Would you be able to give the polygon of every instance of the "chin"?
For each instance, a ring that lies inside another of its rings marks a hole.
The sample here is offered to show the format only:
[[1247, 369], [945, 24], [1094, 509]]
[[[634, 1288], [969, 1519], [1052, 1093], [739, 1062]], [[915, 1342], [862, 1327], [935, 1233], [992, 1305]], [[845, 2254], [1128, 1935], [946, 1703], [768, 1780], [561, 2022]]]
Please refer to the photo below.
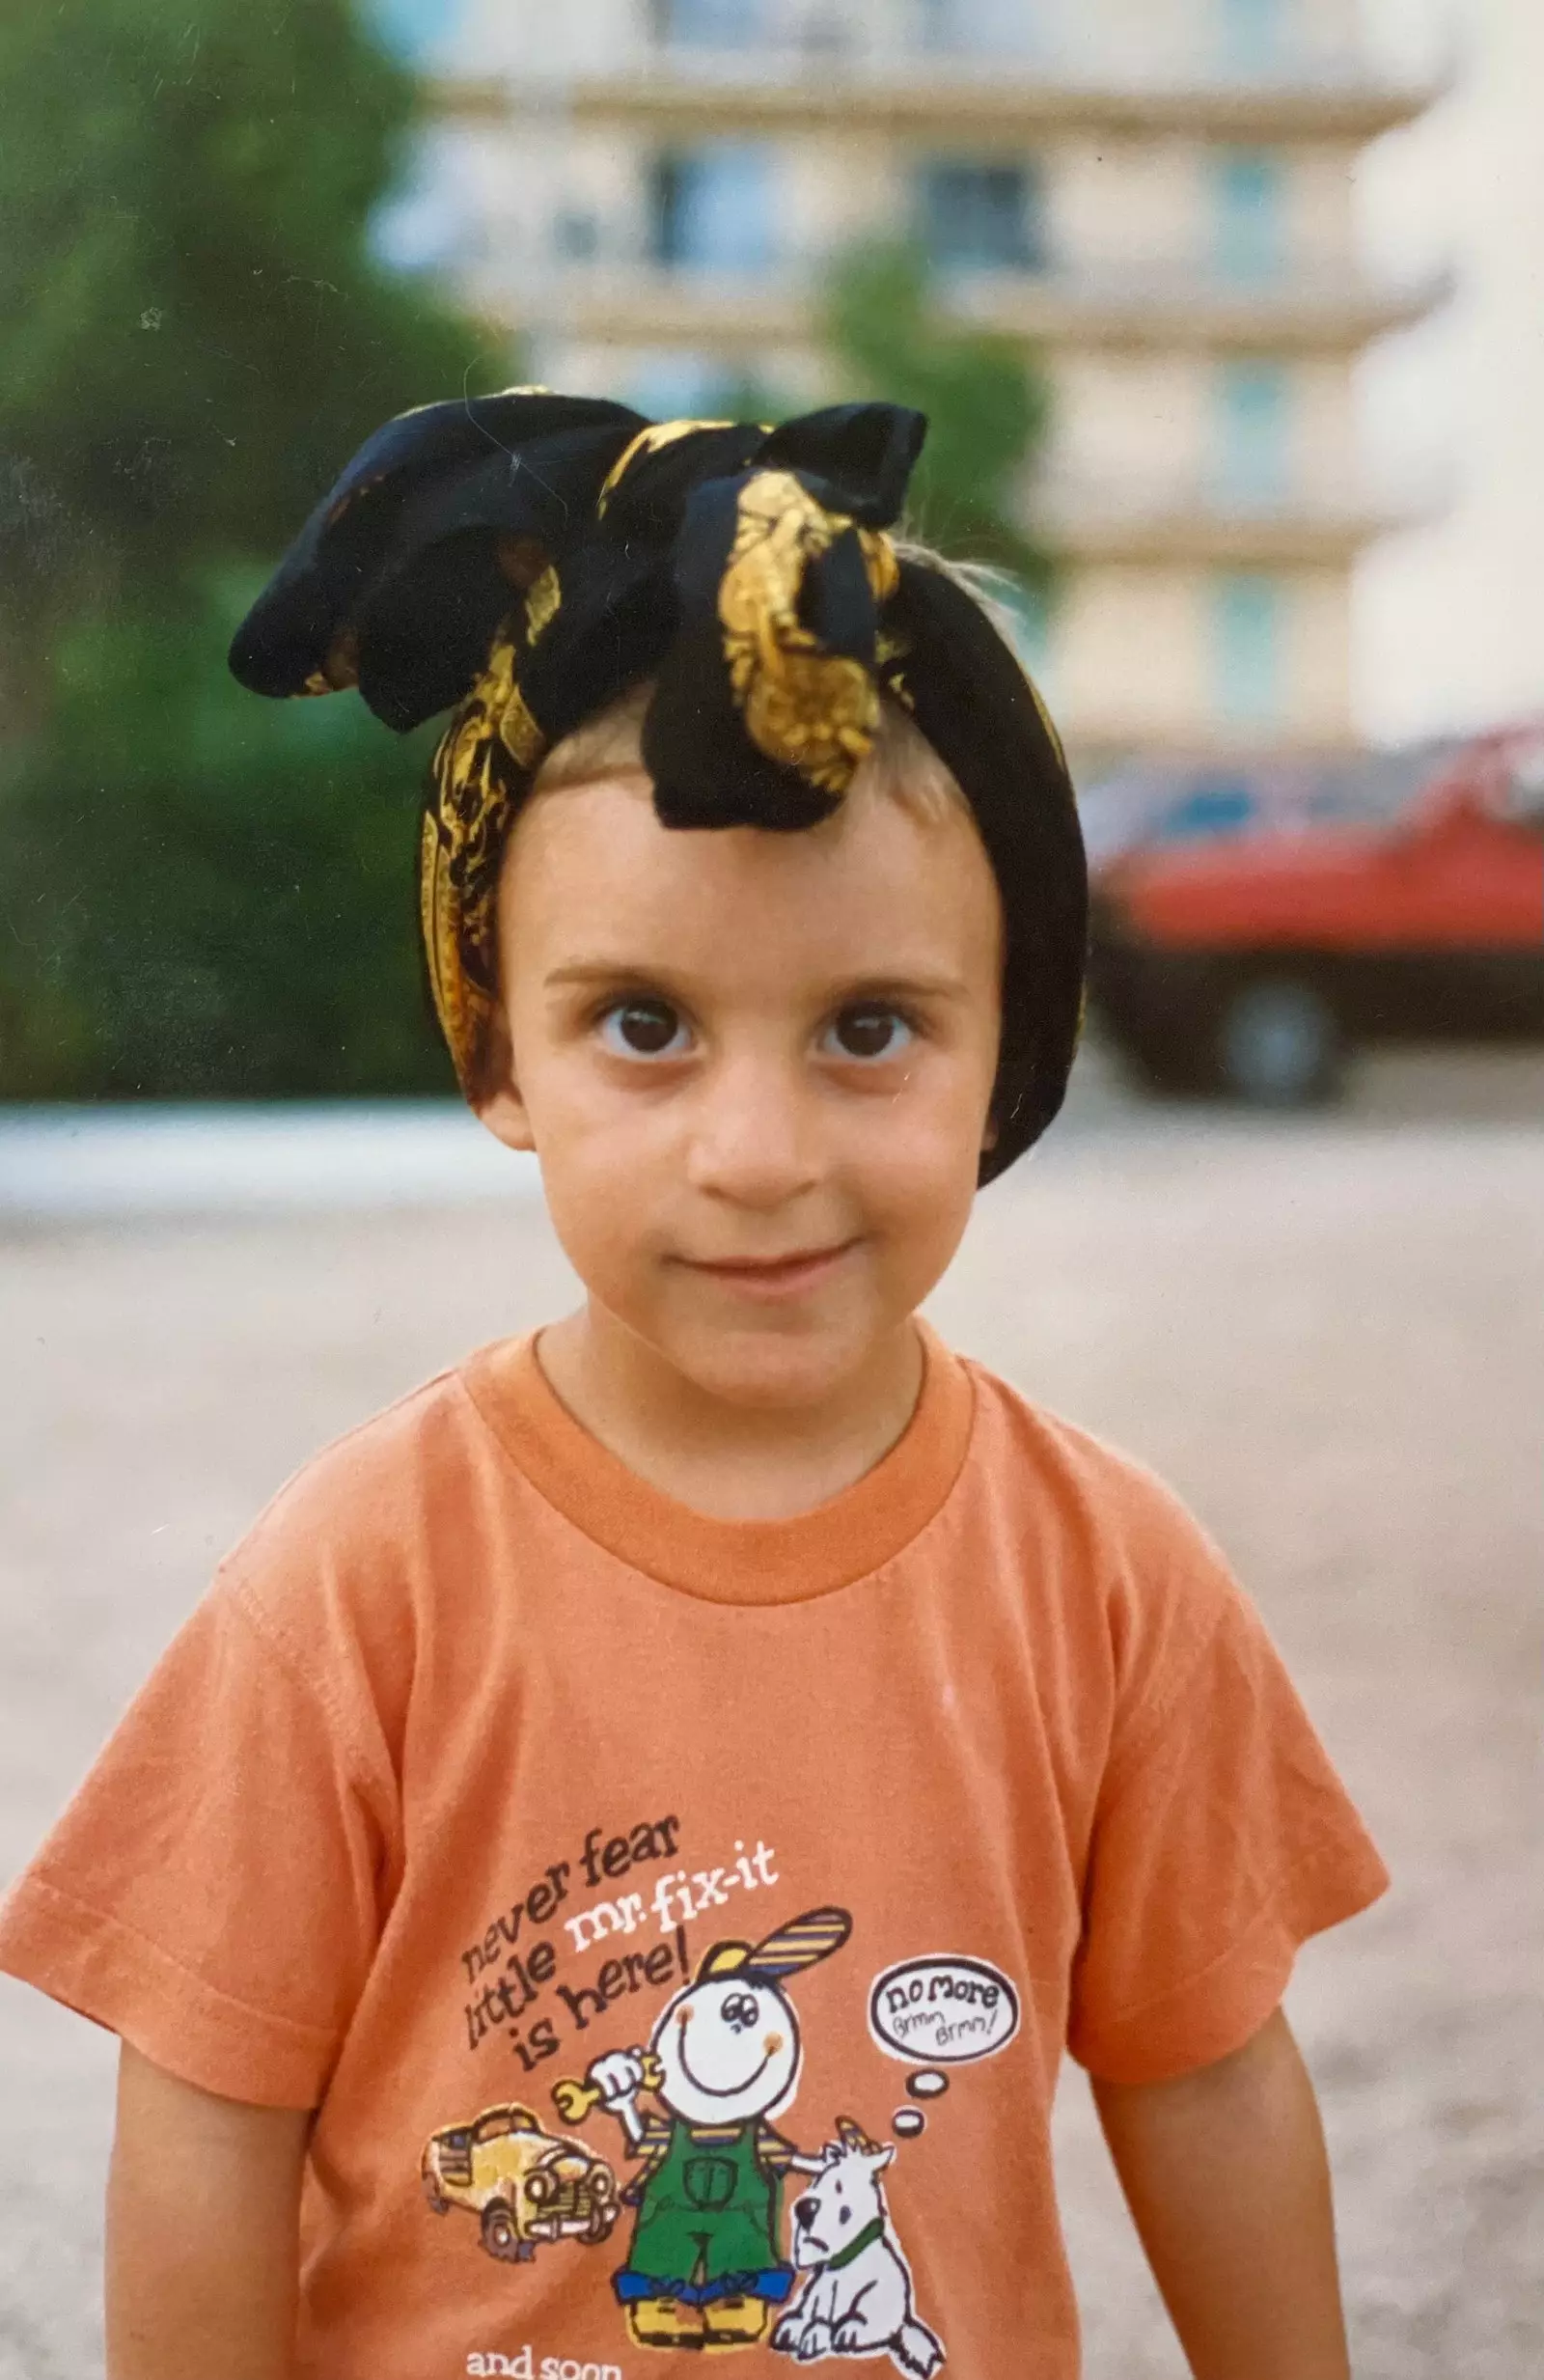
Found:
[[669, 1334], [655, 1343], [676, 1370], [703, 1393], [729, 1404], [770, 1412], [818, 1404], [839, 1391], [864, 1366], [878, 1333], [859, 1333], [847, 1327], [806, 1324], [801, 1328], [688, 1331]]

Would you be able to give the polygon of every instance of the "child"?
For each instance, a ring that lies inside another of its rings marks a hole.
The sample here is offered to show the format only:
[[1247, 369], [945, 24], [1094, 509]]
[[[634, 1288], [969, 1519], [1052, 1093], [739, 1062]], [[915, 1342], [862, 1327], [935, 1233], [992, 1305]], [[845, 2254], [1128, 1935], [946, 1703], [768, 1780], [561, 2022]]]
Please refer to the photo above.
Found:
[[1149, 1476], [949, 1352], [916, 1316], [956, 1248], [974, 1198], [1056, 1115], [1077, 1034], [1087, 909], [1081, 844], [1061, 748], [1012, 653], [968, 589], [890, 536], [924, 425], [892, 406], [838, 407], [779, 429], [646, 422], [618, 405], [522, 392], [402, 416], [372, 439], [306, 528], [233, 649], [237, 675], [269, 695], [354, 686], [399, 729], [454, 704], [425, 824], [424, 922], [435, 999], [465, 1092], [501, 1141], [533, 1150], [585, 1304], [528, 1342], [491, 1345], [338, 1444], [279, 1493], [155, 1673], [0, 1921], [0, 1961], [123, 2036], [107, 2248], [111, 2380], [428, 2380], [456, 2373], [637, 2380], [738, 2349], [748, 2371], [848, 2358], [969, 2380], [1071, 2380], [1079, 2350], [1048, 2153], [1051, 2101], [1062, 2047], [1087, 2066], [1135, 2223], [1201, 2380], [1344, 2380], [1326, 2163], [1312, 2092], [1278, 2006], [1298, 1943], [1372, 1900], [1386, 1878], [1254, 1617], [1198, 1528]]

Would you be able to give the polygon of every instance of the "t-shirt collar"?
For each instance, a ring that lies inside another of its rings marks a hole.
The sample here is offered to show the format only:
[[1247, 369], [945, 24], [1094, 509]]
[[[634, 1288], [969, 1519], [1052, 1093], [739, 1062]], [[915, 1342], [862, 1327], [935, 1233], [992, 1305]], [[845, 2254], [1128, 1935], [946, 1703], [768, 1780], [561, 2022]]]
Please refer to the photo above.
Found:
[[554, 1393], [538, 1360], [535, 1335], [483, 1347], [461, 1369], [464, 1385], [484, 1420], [527, 1480], [581, 1532], [617, 1558], [665, 1584], [712, 1602], [758, 1604], [794, 1603], [832, 1591], [880, 1568], [906, 1548], [940, 1508], [960, 1474], [971, 1433], [974, 1400], [968, 1370], [919, 1319], [924, 1353], [923, 1386], [913, 1415], [901, 1436], [876, 1465], [845, 1490], [806, 1513], [783, 1520], [727, 1520], [700, 1513], [640, 1478], [577, 1422]]

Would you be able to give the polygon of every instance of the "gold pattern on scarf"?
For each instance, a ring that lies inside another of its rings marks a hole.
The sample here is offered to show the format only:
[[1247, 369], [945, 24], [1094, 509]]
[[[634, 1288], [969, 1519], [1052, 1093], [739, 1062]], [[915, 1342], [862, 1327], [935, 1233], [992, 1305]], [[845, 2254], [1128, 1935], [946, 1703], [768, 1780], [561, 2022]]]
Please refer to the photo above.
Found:
[[915, 712], [915, 699], [906, 679], [904, 665], [910, 657], [912, 647], [910, 637], [897, 632], [882, 628], [876, 637], [875, 648], [876, 668], [888, 692], [910, 712]]
[[[878, 721], [879, 697], [871, 672], [856, 659], [828, 653], [799, 619], [798, 604], [806, 569], [853, 525], [848, 515], [825, 511], [791, 472], [764, 471], [750, 478], [740, 494], [734, 539], [720, 588], [718, 606], [731, 687], [752, 741], [770, 759], [794, 768], [816, 789], [841, 795], [870, 748]], [[898, 567], [890, 541], [882, 533], [859, 529], [857, 533], [873, 598], [881, 604], [898, 585]]]
[[596, 503], [596, 518], [603, 516], [611, 496], [633, 464], [644, 456], [657, 452], [694, 432], [731, 429], [736, 425], [726, 421], [687, 419], [648, 424], [625, 447], [603, 483]]
[[555, 567], [548, 565], [532, 583], [526, 595], [526, 640], [528, 649], [536, 643], [560, 608], [562, 597], [560, 581]]
[[494, 1011], [497, 980], [495, 908], [499, 865], [512, 810], [544, 749], [544, 738], [518, 687], [514, 643], [506, 629], [496, 639], [482, 672], [452, 718], [432, 761], [435, 802], [426, 816], [421, 853], [421, 912], [433, 1001], [463, 1089], [475, 1096], [485, 1031]]
[[470, 1097], [474, 1086], [475, 1058], [484, 1018], [480, 1003], [476, 1014], [470, 989], [459, 963], [459, 946], [456, 927], [458, 904], [451, 880], [450, 860], [436, 809], [428, 809], [423, 819], [420, 852], [420, 907], [423, 941], [435, 1010], [462, 1090]]

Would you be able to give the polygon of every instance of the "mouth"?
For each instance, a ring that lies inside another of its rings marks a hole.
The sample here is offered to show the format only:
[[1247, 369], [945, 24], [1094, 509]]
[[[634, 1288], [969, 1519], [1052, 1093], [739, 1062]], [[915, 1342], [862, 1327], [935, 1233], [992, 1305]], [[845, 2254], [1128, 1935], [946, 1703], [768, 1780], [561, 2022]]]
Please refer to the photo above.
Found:
[[856, 1236], [827, 1247], [796, 1251], [780, 1258], [713, 1260], [676, 1259], [692, 1272], [719, 1283], [735, 1294], [767, 1300], [799, 1295], [826, 1283], [860, 1244]]

